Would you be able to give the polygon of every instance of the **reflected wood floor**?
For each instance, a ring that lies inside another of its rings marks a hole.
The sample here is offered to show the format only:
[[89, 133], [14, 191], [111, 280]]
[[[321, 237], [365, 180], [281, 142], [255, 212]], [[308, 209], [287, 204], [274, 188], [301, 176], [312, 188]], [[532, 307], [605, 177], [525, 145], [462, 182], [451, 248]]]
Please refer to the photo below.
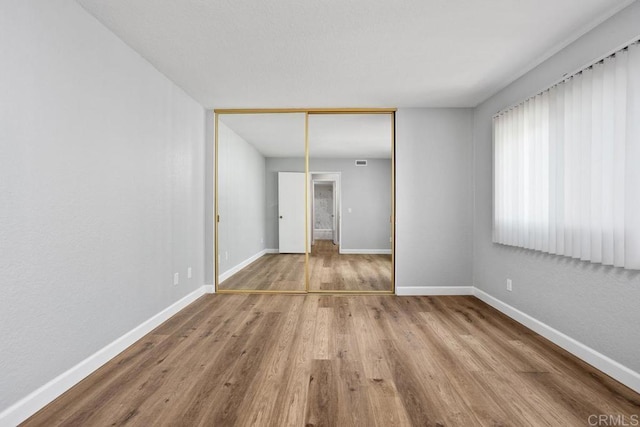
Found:
[[336, 290], [359, 291], [392, 291], [391, 278], [391, 255], [373, 254], [339, 254], [339, 245], [334, 245], [331, 240], [315, 240], [309, 257], [310, 279], [310, 290]]
[[[384, 291], [391, 291], [391, 255], [367, 254], [339, 254], [339, 245], [334, 245], [331, 240], [316, 240], [312, 247], [309, 259], [309, 274], [310, 290]], [[256, 290], [305, 291], [304, 272], [304, 255], [296, 254], [266, 254], [218, 285], [221, 290]]]
[[219, 289], [226, 290], [259, 290], [288, 291], [305, 291], [305, 271], [304, 267], [305, 259], [305, 254], [266, 254], [261, 257], [219, 284]]
[[587, 426], [590, 414], [609, 414], [627, 417], [640, 414], [640, 396], [473, 297], [400, 297], [384, 295], [367, 296], [206, 294], [25, 422], [24, 426], [118, 426], [122, 425], [147, 426], [463, 426]]

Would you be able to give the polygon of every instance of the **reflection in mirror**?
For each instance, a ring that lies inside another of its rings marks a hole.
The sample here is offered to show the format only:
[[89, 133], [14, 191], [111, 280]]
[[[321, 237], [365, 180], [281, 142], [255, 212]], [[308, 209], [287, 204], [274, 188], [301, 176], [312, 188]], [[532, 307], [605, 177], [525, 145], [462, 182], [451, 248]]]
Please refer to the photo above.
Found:
[[391, 225], [392, 209], [392, 114], [314, 114], [309, 116], [309, 159], [311, 211], [310, 231], [312, 243], [309, 260], [309, 291], [392, 291], [392, 229]]
[[219, 114], [218, 119], [218, 189], [217, 198], [219, 219], [217, 236], [218, 242], [218, 290], [249, 291], [305, 291], [305, 164], [305, 114], [300, 113], [284, 114]]

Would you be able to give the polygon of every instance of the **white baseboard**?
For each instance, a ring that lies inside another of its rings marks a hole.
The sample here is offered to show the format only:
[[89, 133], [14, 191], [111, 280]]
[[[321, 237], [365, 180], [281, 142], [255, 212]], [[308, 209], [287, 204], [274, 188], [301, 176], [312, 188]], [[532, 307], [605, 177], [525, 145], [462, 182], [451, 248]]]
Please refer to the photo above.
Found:
[[396, 295], [401, 296], [425, 296], [448, 295], [473, 295], [473, 286], [445, 286], [435, 287], [423, 286], [411, 287], [407, 286], [405, 287], [396, 287]]
[[211, 294], [215, 293], [215, 285], [203, 285], [204, 293]]
[[276, 252], [270, 252], [274, 249], [264, 249], [250, 257], [219, 275], [218, 284], [223, 282], [230, 277], [267, 253], [277, 253], [277, 249]]
[[275, 248], [271, 248], [269, 249], [265, 249], [265, 254], [275, 254], [279, 253], [279, 249]]
[[634, 371], [578, 341], [546, 324], [490, 295], [479, 289], [474, 287], [474, 296], [544, 337], [548, 339], [557, 345], [620, 382], [635, 391], [640, 393], [640, 373]]
[[340, 248], [339, 251], [340, 254], [391, 254], [391, 249], [346, 249]]
[[48, 404], [123, 351], [201, 296], [205, 294], [205, 286], [202, 286], [152, 317], [76, 365], [42, 386], [0, 413], [0, 426], [14, 426], [19, 424]]

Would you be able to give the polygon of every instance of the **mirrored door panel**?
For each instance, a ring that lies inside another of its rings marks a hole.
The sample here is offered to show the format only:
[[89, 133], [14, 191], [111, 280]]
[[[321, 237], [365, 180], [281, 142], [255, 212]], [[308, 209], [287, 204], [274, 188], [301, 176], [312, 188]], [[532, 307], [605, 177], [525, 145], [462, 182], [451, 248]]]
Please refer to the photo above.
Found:
[[311, 219], [309, 225], [311, 244], [308, 269], [309, 273], [309, 291], [314, 292], [376, 292], [393, 290], [392, 279], [392, 187], [393, 114], [310, 114], [308, 126], [309, 152], [309, 186]]
[[306, 189], [305, 168], [305, 113], [271, 114], [217, 114], [217, 212], [219, 216], [217, 231], [217, 290], [224, 291], [306, 292], [305, 271], [305, 193]]

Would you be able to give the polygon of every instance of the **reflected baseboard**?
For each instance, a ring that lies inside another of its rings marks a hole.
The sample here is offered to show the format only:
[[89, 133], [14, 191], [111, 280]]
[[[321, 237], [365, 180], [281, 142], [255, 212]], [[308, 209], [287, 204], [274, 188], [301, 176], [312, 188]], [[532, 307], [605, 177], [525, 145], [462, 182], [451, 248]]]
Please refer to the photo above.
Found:
[[220, 284], [250, 264], [266, 254], [278, 253], [278, 249], [264, 249], [250, 257], [233, 267], [220, 274], [218, 281], [218, 284]]
[[386, 254], [390, 255], [392, 253], [391, 249], [350, 249], [340, 248], [339, 254]]

